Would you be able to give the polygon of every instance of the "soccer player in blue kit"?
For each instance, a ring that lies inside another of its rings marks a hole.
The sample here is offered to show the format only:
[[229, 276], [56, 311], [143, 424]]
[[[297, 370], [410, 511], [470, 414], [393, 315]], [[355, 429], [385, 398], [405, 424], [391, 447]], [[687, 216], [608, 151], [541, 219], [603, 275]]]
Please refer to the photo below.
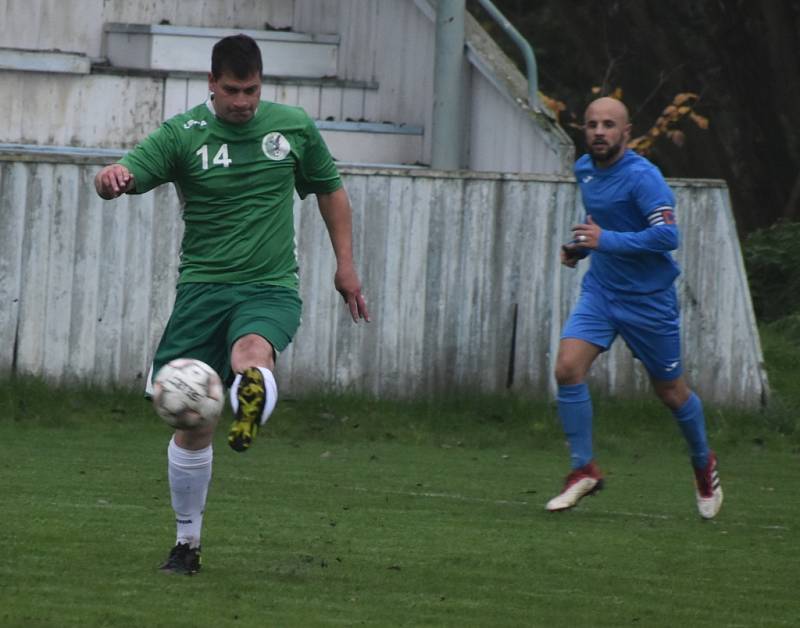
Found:
[[594, 459], [592, 444], [592, 403], [585, 379], [593, 362], [620, 335], [646, 368], [657, 396], [672, 412], [689, 447], [694, 475], [697, 508], [702, 519], [711, 519], [720, 511], [723, 495], [717, 471], [717, 457], [708, 447], [702, 403], [684, 379], [681, 355], [679, 311], [674, 282], [680, 271], [670, 252], [679, 246], [679, 233], [674, 214], [675, 197], [656, 166], [626, 147], [631, 127], [627, 110], [621, 101], [606, 97], [593, 101], [585, 111], [584, 126], [588, 152], [575, 163], [575, 172], [586, 211], [585, 222], [572, 227], [574, 240], [561, 249], [561, 263], [573, 269], [581, 258], [591, 257], [590, 267], [584, 277], [580, 297], [562, 331], [555, 371], [558, 388], [558, 412], [569, 445], [572, 469], [561, 492], [546, 504], [547, 511], [561, 511], [574, 507], [582, 498], [603, 488], [603, 476]]

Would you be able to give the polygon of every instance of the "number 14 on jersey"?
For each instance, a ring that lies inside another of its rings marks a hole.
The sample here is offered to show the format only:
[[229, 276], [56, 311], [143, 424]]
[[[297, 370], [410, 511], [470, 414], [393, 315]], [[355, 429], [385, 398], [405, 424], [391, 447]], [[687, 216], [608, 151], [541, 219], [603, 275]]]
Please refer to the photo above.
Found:
[[[211, 163], [213, 165], [220, 165], [227, 168], [232, 162], [228, 155], [228, 149], [227, 144], [222, 144], [218, 151], [214, 156]], [[202, 170], [209, 170], [209, 154], [208, 145], [204, 145], [194, 153], [201, 157]]]

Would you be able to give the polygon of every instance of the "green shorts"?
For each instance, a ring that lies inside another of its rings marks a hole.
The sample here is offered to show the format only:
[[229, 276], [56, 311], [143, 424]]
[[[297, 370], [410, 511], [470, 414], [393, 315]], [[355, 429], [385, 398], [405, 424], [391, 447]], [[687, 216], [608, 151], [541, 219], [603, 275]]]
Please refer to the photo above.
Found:
[[264, 284], [234, 284], [187, 283], [178, 285], [175, 305], [155, 354], [152, 373], [157, 373], [161, 366], [173, 359], [181, 357], [198, 359], [210, 365], [228, 386], [233, 380], [230, 359], [231, 349], [236, 340], [247, 334], [257, 334], [270, 342], [277, 354], [288, 346], [300, 324], [302, 303], [297, 291], [289, 288]]

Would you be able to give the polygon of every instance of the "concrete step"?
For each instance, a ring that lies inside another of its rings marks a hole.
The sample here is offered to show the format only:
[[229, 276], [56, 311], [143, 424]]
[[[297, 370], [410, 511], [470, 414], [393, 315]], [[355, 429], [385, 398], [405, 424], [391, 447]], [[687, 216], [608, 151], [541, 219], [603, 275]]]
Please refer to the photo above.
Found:
[[259, 45], [265, 65], [265, 74], [276, 76], [286, 76], [319, 78], [337, 76], [339, 35], [308, 34], [280, 31], [260, 31], [145, 24], [108, 23], [104, 25], [105, 43], [105, 54], [111, 65], [124, 68], [171, 71], [207, 72], [213, 46], [222, 37], [243, 33], [253, 38]]
[[[92, 65], [90, 74], [55, 73], [52, 68], [0, 71], [0, 93], [19, 93], [24, 88], [27, 98], [23, 100], [12, 100], [0, 133], [1, 143], [50, 146], [96, 147], [106, 149], [130, 147], [158, 126], [163, 120], [204, 101], [208, 94], [206, 81], [200, 73], [186, 73], [182, 78], [173, 73], [149, 70], [116, 71], [109, 67], [100, 72]], [[303, 107], [317, 123], [335, 158], [341, 162], [377, 164], [413, 164], [424, 161], [424, 128], [395, 121], [378, 121], [376, 90], [372, 85], [326, 79], [270, 79], [265, 77], [262, 96], [266, 100]]]
[[[207, 77], [213, 44], [224, 36], [243, 32], [257, 40], [265, 62], [262, 99], [302, 107], [317, 123], [335, 159], [340, 162], [398, 166], [419, 164], [424, 158], [424, 128], [396, 122], [378, 122], [378, 83], [337, 79], [339, 36], [306, 34], [281, 31], [261, 31], [148, 24], [108, 23], [104, 24], [104, 59], [89, 59], [83, 56], [6, 49], [0, 63], [13, 72], [0, 78], [0, 87], [12, 87], [23, 80], [32, 94], [49, 94], [49, 98], [34, 98], [34, 103], [78, 103], [73, 107], [41, 110], [43, 105], [16, 108], [7, 132], [1, 135], [0, 142], [17, 146], [39, 145], [55, 154], [67, 145], [108, 149], [131, 145], [131, 138], [140, 138], [168, 118], [204, 101], [208, 94]], [[122, 94], [124, 103], [138, 103], [130, 110], [145, 113], [135, 116], [115, 114], [124, 104], [108, 101], [112, 94]], [[98, 103], [99, 110], [87, 116], [83, 103]], [[47, 76], [55, 71], [60, 77]]]
[[[379, 120], [377, 109], [377, 83], [372, 83], [331, 79], [305, 79], [264, 76], [261, 95], [263, 100], [301, 107], [313, 118], [323, 120], [331, 119], [339, 121], [352, 120]], [[163, 118], [167, 119], [172, 116], [181, 113], [202, 102], [208, 97], [208, 87], [207, 76], [198, 73], [182, 75], [178, 73], [169, 73], [164, 82]]]
[[[337, 163], [352, 165], [367, 165], [373, 167], [421, 167], [424, 135], [422, 128], [388, 123], [375, 123], [315, 120], [316, 124]], [[58, 162], [85, 163], [110, 163], [120, 158], [127, 151], [115, 148], [33, 144], [22, 142], [0, 142], [0, 157], [13, 158], [20, 161], [48, 159]]]
[[334, 158], [338, 161], [353, 164], [377, 166], [419, 166], [423, 156], [424, 128], [399, 124], [344, 121], [324, 121], [317, 120], [316, 124]]

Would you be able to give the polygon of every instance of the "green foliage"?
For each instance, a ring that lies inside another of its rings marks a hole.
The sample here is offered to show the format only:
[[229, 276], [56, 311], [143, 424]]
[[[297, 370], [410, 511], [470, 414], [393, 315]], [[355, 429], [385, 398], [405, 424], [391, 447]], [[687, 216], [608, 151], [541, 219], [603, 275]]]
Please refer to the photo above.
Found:
[[752, 232], [743, 242], [743, 254], [748, 276], [756, 316], [762, 321], [773, 321], [800, 312], [800, 265], [797, 261], [800, 238], [800, 222], [778, 222], [770, 227]]
[[800, 379], [800, 313], [796, 313], [778, 320], [760, 325], [760, 337], [767, 367], [770, 387], [772, 392], [768, 409], [765, 413], [766, 420], [782, 434], [791, 435], [796, 440], [800, 439], [800, 388], [797, 384]]

